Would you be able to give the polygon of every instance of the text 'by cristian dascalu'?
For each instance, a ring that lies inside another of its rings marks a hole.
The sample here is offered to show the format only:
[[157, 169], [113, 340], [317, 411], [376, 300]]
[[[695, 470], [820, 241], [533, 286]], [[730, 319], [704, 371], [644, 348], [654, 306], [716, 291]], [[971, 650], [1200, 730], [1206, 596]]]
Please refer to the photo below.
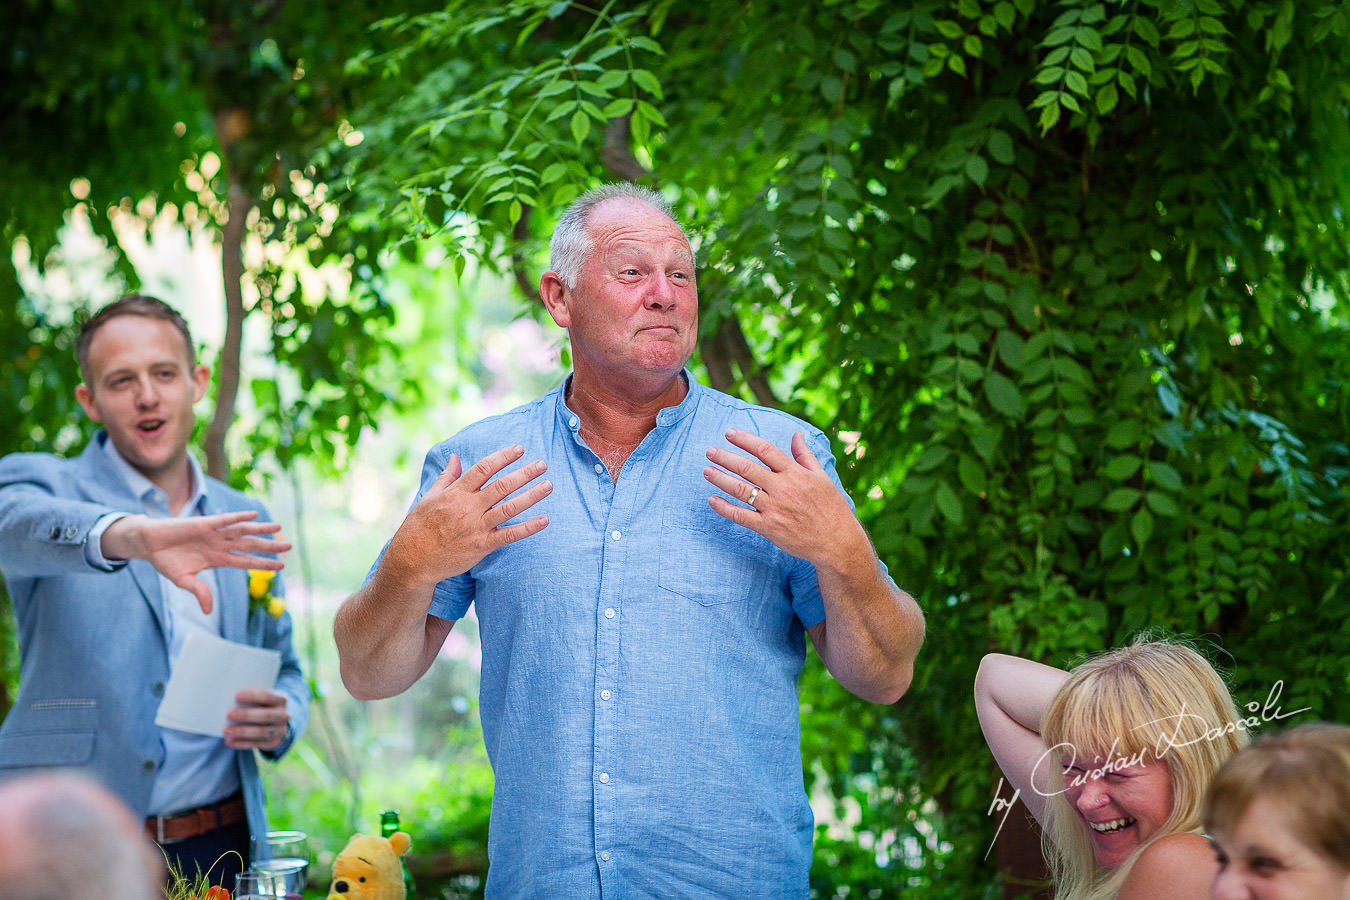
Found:
[[[1278, 707], [1284, 684], [1281, 680], [1274, 683], [1264, 703], [1253, 701], [1245, 706], [1250, 716], [1213, 726], [1203, 717], [1186, 711], [1184, 705], [1176, 715], [1163, 717], [1138, 725], [1136, 729], [1159, 725], [1164, 731], [1150, 755], [1161, 760], [1170, 750], [1205, 741], [1212, 741], [1239, 731], [1250, 731], [1264, 724], [1285, 719], [1312, 709], [1307, 707], [1285, 713]], [[1151, 752], [1146, 749], [1128, 757], [1118, 755], [1115, 750], [1121, 738], [1115, 737], [1101, 765], [1081, 769], [1060, 791], [1044, 791], [1035, 784], [1034, 774], [1052, 754], [1064, 751], [1064, 774], [1077, 767], [1077, 748], [1066, 742], [1048, 748], [1032, 768], [1030, 783], [1032, 790], [1042, 797], [1052, 797], [1071, 788], [1081, 787], [1102, 776], [1144, 764], [1144, 757]], [[1010, 811], [1021, 796], [1021, 789], [1016, 789], [1010, 798], [1001, 797], [1004, 780], [1002, 776], [986, 815], [1002, 814], [994, 838], [986, 852], [986, 857], [1000, 834]], [[1184, 725], [1198, 722], [1202, 728], [1197, 734], [1182, 738]], [[1167, 732], [1168, 723], [1175, 723], [1175, 729]]]

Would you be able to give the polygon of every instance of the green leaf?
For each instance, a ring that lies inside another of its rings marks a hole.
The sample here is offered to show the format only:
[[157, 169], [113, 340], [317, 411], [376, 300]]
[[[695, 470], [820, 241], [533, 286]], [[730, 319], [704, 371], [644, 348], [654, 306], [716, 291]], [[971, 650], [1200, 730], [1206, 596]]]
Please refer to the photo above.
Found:
[[1105, 467], [1104, 474], [1109, 478], [1115, 481], [1123, 481], [1134, 475], [1140, 468], [1142, 461], [1138, 456], [1126, 454], [1115, 457]]
[[1137, 490], [1128, 488], [1117, 488], [1109, 493], [1101, 505], [1103, 509], [1113, 512], [1121, 512], [1134, 506], [1141, 496], [1141, 492]]
[[1009, 369], [1016, 371], [1021, 370], [1024, 364], [1024, 351], [1025, 343], [1019, 336], [1010, 331], [1000, 330], [996, 338], [996, 345], [1000, 358]]
[[1102, 87], [1097, 96], [1097, 107], [1099, 112], [1103, 115], [1109, 114], [1115, 107], [1118, 101], [1118, 91], [1115, 84], [1111, 83]]
[[1002, 165], [1011, 165], [1015, 159], [1015, 154], [1012, 140], [1006, 132], [996, 129], [990, 131], [986, 144], [990, 157]]
[[958, 461], [958, 475], [962, 484], [969, 493], [978, 496], [986, 490], [986, 477], [985, 470], [973, 456], [962, 453]]
[[1122, 419], [1113, 424], [1109, 430], [1105, 439], [1107, 446], [1117, 449], [1137, 445], [1143, 433], [1140, 424], [1134, 419]]
[[1137, 545], [1142, 546], [1147, 543], [1153, 532], [1154, 520], [1152, 514], [1145, 508], [1139, 508], [1131, 518], [1130, 523], [1130, 531]]
[[965, 171], [970, 180], [977, 185], [982, 186], [985, 182], [989, 173], [988, 165], [983, 158], [977, 155], [972, 155], [967, 157], [965, 165]]
[[1157, 514], [1166, 517], [1174, 517], [1180, 514], [1180, 510], [1176, 503], [1170, 495], [1157, 491], [1149, 491], [1146, 496], [1147, 505]]
[[578, 109], [572, 116], [570, 122], [571, 133], [576, 143], [580, 145], [584, 143], [590, 131], [590, 118], [584, 110]]
[[935, 504], [944, 517], [954, 525], [960, 525], [964, 517], [963, 507], [959, 499], [946, 480], [939, 482], [934, 495]]
[[654, 96], [659, 99], [663, 98], [662, 89], [659, 81], [653, 73], [644, 69], [634, 69], [629, 74], [634, 84], [640, 89]]
[[984, 392], [991, 405], [999, 412], [1008, 417], [1016, 419], [1021, 418], [1023, 414], [1023, 403], [1018, 389], [1008, 378], [997, 372], [989, 372], [984, 378]]
[[1149, 479], [1159, 487], [1167, 491], [1180, 492], [1183, 486], [1182, 480], [1176, 469], [1165, 462], [1149, 462], [1148, 473]]

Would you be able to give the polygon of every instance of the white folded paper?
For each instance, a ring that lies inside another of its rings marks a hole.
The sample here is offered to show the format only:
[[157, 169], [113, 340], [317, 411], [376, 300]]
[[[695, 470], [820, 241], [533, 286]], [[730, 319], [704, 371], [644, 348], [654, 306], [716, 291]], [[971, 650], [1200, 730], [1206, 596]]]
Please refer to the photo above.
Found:
[[158, 726], [209, 735], [223, 736], [228, 711], [236, 706], [235, 695], [240, 690], [274, 687], [280, 667], [279, 651], [231, 642], [195, 628], [185, 638], [182, 649], [174, 663], [155, 721]]

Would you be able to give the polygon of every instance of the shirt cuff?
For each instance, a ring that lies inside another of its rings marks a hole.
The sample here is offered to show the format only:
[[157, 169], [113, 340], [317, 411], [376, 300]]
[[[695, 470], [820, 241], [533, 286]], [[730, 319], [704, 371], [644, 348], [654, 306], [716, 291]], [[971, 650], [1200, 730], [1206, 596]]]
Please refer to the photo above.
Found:
[[103, 534], [113, 523], [131, 514], [123, 512], [112, 512], [104, 515], [97, 520], [86, 537], [83, 547], [85, 560], [92, 567], [101, 571], [110, 572], [118, 570], [127, 564], [127, 560], [108, 560], [104, 555], [101, 548], [101, 539]]

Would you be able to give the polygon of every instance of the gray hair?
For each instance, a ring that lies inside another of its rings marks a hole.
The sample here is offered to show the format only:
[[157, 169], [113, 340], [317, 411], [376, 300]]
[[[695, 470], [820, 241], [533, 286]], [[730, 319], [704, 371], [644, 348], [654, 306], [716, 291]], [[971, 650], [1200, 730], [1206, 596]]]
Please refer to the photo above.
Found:
[[669, 203], [655, 190], [628, 181], [602, 185], [588, 190], [569, 205], [558, 221], [550, 242], [550, 267], [560, 278], [569, 290], [575, 289], [582, 268], [595, 245], [588, 230], [590, 215], [599, 204], [615, 199], [630, 199], [649, 205], [670, 219], [688, 240]]
[[152, 866], [149, 840], [134, 831], [130, 812], [117, 809], [121, 802], [91, 782], [85, 783], [76, 775], [43, 776], [27, 785], [41, 796], [25, 797], [30, 792], [17, 782], [11, 783], [19, 790], [5, 790], [6, 821], [0, 829], [0, 843], [6, 848], [0, 859], [0, 896], [6, 900], [90, 900], [110, 896], [144, 900], [162, 896], [161, 881]]

